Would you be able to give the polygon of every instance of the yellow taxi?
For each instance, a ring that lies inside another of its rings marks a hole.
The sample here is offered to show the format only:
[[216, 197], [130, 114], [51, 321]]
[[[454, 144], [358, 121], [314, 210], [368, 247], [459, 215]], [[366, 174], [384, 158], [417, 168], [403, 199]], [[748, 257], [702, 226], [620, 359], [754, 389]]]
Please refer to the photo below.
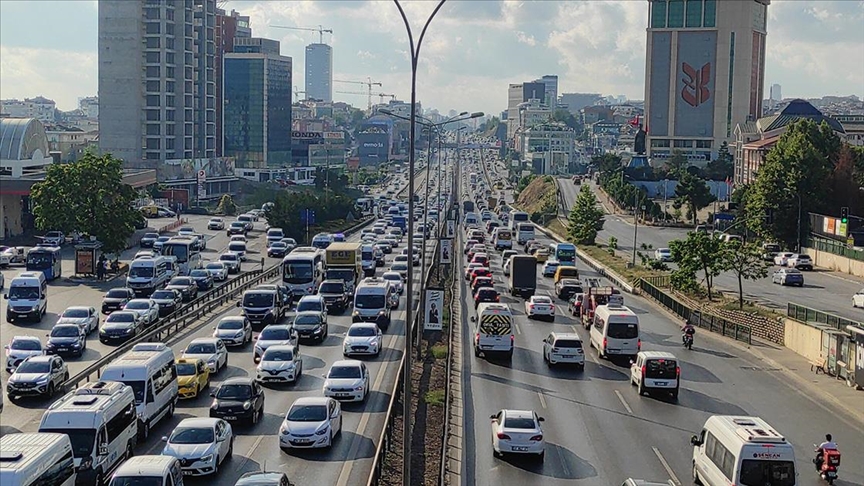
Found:
[[544, 248], [539, 248], [534, 254], [535, 259], [538, 263], [542, 263], [546, 262], [549, 258], [550, 254], [548, 250]]
[[210, 373], [209, 368], [203, 360], [199, 359], [180, 358], [175, 360], [175, 368], [178, 376], [179, 398], [193, 398], [198, 396], [203, 389], [207, 388], [210, 384]]

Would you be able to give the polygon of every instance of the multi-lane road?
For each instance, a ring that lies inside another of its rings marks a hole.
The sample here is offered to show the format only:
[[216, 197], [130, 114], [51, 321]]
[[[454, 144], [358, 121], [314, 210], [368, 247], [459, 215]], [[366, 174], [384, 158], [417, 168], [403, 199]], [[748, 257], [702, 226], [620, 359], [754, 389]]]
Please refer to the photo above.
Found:
[[[717, 413], [761, 416], [789, 439], [795, 448], [799, 485], [820, 485], [810, 462], [812, 446], [827, 432], [833, 433], [844, 455], [839, 484], [864, 484], [864, 425], [823, 403], [817, 397], [795, 387], [779, 373], [753, 357], [743, 347], [708, 332], [699, 332], [693, 350], [681, 348], [679, 324], [646, 300], [627, 294], [624, 303], [639, 316], [643, 349], [673, 352], [681, 364], [682, 385], [678, 402], [639, 396], [629, 382], [629, 363], [599, 359], [595, 350], [586, 348], [585, 371], [566, 367], [550, 369], [543, 361], [541, 341], [551, 332], [577, 332], [587, 344], [588, 334], [566, 312], [566, 303], [554, 298], [557, 314], [553, 323], [526, 319], [523, 300], [506, 296], [500, 255], [490, 250], [497, 288], [515, 316], [515, 351], [511, 362], [475, 357], [471, 348], [473, 307], [466, 284], [460, 285], [463, 311], [462, 334], [463, 426], [465, 459], [462, 473], [463, 485], [620, 485], [627, 477], [658, 481], [674, 480], [675, 484], [692, 484], [690, 436], [698, 432], [708, 417]], [[501, 459], [492, 457], [490, 415], [503, 408], [534, 410], [544, 418], [545, 462], [509, 457]], [[552, 279], [539, 277], [538, 294], [552, 294]], [[599, 277], [586, 266], [578, 264], [582, 277]], [[541, 235], [539, 241], [552, 242]]]
[[[864, 320], [864, 310], [853, 308], [851, 304], [851, 297], [864, 286], [853, 278], [847, 277], [834, 272], [818, 270], [810, 272], [804, 272], [805, 284], [803, 288], [776, 285], [771, 282], [771, 273], [779, 267], [771, 266], [767, 277], [752, 281], [743, 281], [744, 298], [784, 312], [788, 302], [792, 302], [859, 321]], [[618, 241], [618, 247], [625, 251], [633, 251], [634, 227], [631, 221], [613, 214], [606, 216], [604, 227], [598, 235], [599, 240], [606, 241], [613, 235]], [[644, 243], [654, 248], [667, 247], [670, 240], [686, 238], [688, 229], [647, 226], [639, 225], [637, 237], [637, 248]], [[557, 179], [568, 212], [572, 205], [580, 188], [568, 179]], [[736, 277], [732, 273], [726, 272], [715, 278], [715, 285], [728, 292], [737, 294], [738, 284]], [[592, 182], [592, 189], [598, 189]], [[653, 252], [649, 251], [649, 256], [653, 256]]]
[[[265, 394], [264, 416], [256, 426], [235, 425], [234, 456], [215, 478], [197, 482], [209, 481], [217, 485], [232, 485], [242, 473], [259, 470], [284, 471], [295, 485], [366, 485], [376, 447], [384, 422], [402, 352], [407, 296], [403, 296], [390, 326], [385, 332], [384, 347], [380, 357], [365, 359], [372, 378], [371, 392], [364, 404], [344, 404], [343, 409], [343, 431], [331, 450], [301, 451], [288, 455], [280, 451], [278, 444], [278, 430], [286, 412], [295, 399], [305, 396], [320, 396], [323, 383], [323, 375], [334, 361], [342, 359], [342, 341], [351, 322], [350, 310], [338, 315], [329, 315], [329, 337], [321, 344], [302, 344], [303, 374], [296, 385], [267, 387]], [[2, 333], [4, 337], [19, 334], [43, 335], [56, 319], [56, 314], [70, 304], [98, 306], [104, 289], [122, 284], [102, 285], [96, 288], [59, 282], [49, 285], [50, 312], [39, 326], [3, 324]], [[200, 397], [180, 401], [173, 418], [161, 421], [153, 430], [149, 438], [138, 445], [136, 454], [159, 454], [164, 444], [159, 437], [168, 435], [177, 423], [186, 417], [207, 416], [211, 400], [206, 393]], [[0, 419], [0, 434], [36, 431], [43, 411], [50, 404], [49, 400], [22, 400], [15, 404], [8, 403]], [[213, 378], [211, 391], [227, 378], [255, 375], [251, 344], [239, 349], [230, 349], [228, 367]], [[230, 304], [211, 316], [193, 331], [179, 336], [169, 343], [177, 357], [192, 339], [210, 335], [216, 322], [223, 317], [240, 314], [240, 310]], [[89, 350], [83, 361], [92, 362], [111, 348], [98, 346], [98, 339], [95, 334], [88, 341]], [[261, 251], [264, 245], [263, 220], [250, 235], [252, 251]], [[207, 247], [219, 251], [228, 242], [223, 234], [214, 234]], [[389, 268], [389, 260], [407, 246], [407, 239], [388, 258], [388, 262], [379, 274]], [[84, 365], [72, 358], [72, 373]], [[423, 178], [421, 174], [417, 179], [418, 194], [423, 186]], [[190, 222], [200, 232], [199, 221], [193, 217]], [[427, 241], [427, 252], [433, 248], [434, 241]], [[415, 281], [419, 281], [419, 267], [415, 267]], [[266, 266], [277, 263], [276, 259], [267, 259]], [[358, 241], [359, 235], [352, 235], [348, 241]], [[257, 260], [259, 255], [253, 254], [252, 260]], [[206, 227], [206, 217], [200, 223]]]

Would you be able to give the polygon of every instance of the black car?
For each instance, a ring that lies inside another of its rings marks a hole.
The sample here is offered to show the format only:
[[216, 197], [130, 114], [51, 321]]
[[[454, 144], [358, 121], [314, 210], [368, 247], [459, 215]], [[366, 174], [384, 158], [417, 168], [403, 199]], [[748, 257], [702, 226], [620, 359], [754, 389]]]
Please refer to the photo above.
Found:
[[47, 334], [48, 339], [45, 348], [46, 354], [53, 355], [62, 355], [71, 354], [80, 357], [86, 349], [86, 335], [77, 324], [58, 324], [53, 327], [50, 333]]
[[208, 290], [212, 288], [214, 284], [214, 279], [211, 273], [204, 269], [196, 269], [191, 271], [189, 276], [195, 281], [198, 286], [198, 290]]
[[267, 250], [268, 257], [272, 257], [283, 258], [289, 251], [288, 244], [282, 241], [274, 241]]
[[198, 285], [192, 277], [186, 277], [183, 276], [179, 277], [175, 277], [171, 279], [165, 289], [175, 289], [181, 293], [184, 302], [193, 300], [197, 296], [198, 290]]
[[100, 342], [104, 344], [118, 344], [123, 343], [137, 336], [140, 329], [140, 324], [138, 316], [135, 312], [127, 311], [116, 311], [107, 317], [100, 329], [99, 336]]
[[210, 394], [215, 399], [211, 405], [209, 412], [209, 417], [220, 418], [229, 422], [245, 421], [252, 425], [257, 424], [263, 415], [264, 399], [264, 393], [262, 387], [251, 377], [234, 377], [223, 381], [219, 388]]
[[145, 233], [141, 238], [139, 243], [141, 248], [152, 248], [154, 243], [160, 236], [158, 233], [153, 232], [151, 233]]
[[159, 317], [161, 318], [171, 314], [182, 306], [183, 298], [179, 291], [172, 289], [160, 289], [151, 294], [150, 299], [154, 300], [159, 306]]
[[351, 296], [346, 287], [343, 280], [325, 280], [319, 285], [318, 294], [324, 299], [325, 305], [328, 311], [339, 312], [343, 312], [350, 306]]
[[101, 311], [104, 314], [109, 314], [115, 311], [120, 310], [131, 300], [135, 298], [135, 294], [132, 288], [115, 288], [108, 291], [105, 295], [102, 302]]
[[298, 339], [311, 340], [316, 340], [320, 343], [324, 341], [329, 335], [329, 330], [327, 322], [323, 317], [321, 313], [312, 311], [305, 311], [303, 312], [298, 312], [295, 317], [293, 322], [293, 326], [297, 333]]
[[475, 308], [477, 308], [480, 303], [498, 303], [500, 300], [500, 296], [498, 292], [493, 288], [486, 287], [478, 288], [474, 295]]

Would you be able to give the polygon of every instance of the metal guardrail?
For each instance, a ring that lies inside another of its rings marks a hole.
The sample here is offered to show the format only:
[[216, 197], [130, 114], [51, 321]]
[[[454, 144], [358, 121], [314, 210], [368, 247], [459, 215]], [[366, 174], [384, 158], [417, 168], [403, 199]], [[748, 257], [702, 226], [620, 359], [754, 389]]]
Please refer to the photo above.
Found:
[[805, 323], [809, 322], [822, 323], [844, 332], [847, 326], [855, 326], [864, 330], [864, 323], [815, 309], [791, 302], [787, 303], [786, 316]]
[[815, 250], [825, 252], [859, 261], [864, 261], [864, 250], [850, 248], [843, 242], [815, 236], [810, 236], [806, 242], [806, 246]]

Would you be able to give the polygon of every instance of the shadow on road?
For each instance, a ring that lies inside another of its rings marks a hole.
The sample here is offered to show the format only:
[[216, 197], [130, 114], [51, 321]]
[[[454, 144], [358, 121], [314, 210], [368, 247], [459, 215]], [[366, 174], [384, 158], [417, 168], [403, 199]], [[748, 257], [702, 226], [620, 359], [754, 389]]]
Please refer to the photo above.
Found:
[[684, 407], [705, 412], [710, 414], [723, 415], [730, 415], [749, 416], [750, 414], [745, 410], [738, 406], [722, 400], [685, 388], [681, 388], [677, 404]]
[[545, 448], [545, 460], [541, 463], [537, 458], [524, 455], [506, 455], [500, 459], [504, 463], [527, 472], [555, 479], [574, 480], [591, 478], [597, 476], [597, 471], [591, 463], [581, 458], [570, 450], [556, 444], [546, 443]]
[[359, 441], [359, 446], [353, 459], [365, 459], [373, 457], [375, 452], [375, 447], [373, 442], [370, 438], [358, 435], [355, 433], [344, 430], [337, 436], [334, 439], [333, 447], [329, 450], [313, 449], [295, 449], [289, 450], [286, 454], [302, 459], [314, 462], [344, 462], [354, 441]]

